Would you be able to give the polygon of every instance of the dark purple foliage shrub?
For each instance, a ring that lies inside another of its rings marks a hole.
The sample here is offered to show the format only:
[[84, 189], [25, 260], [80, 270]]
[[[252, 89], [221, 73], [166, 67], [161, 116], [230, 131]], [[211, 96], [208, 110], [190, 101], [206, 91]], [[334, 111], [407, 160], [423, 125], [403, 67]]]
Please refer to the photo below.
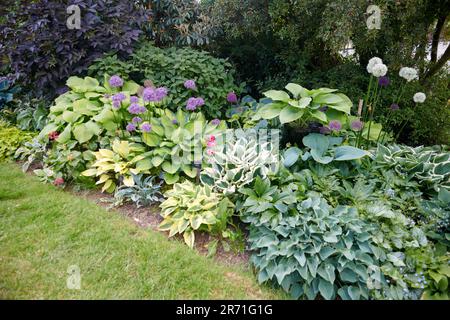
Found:
[[[136, 6], [133, 1], [125, 0], [42, 0], [35, 2], [24, 2], [19, 9], [8, 14], [0, 26], [0, 59], [5, 62], [18, 81], [38, 94], [47, 94], [52, 97], [62, 87], [69, 76], [83, 73], [92, 62], [107, 52], [113, 51], [120, 56], [126, 56], [132, 53], [133, 46], [142, 33], [142, 29], [147, 19], [147, 10]], [[67, 13], [68, 5], [78, 5], [81, 13], [80, 29], [69, 29], [66, 23], [71, 13]]]

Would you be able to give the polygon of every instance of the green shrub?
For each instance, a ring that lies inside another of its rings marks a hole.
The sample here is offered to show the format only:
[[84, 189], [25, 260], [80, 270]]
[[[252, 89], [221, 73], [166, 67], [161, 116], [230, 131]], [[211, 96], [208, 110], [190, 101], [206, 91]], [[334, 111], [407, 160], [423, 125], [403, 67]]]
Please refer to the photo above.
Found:
[[[109, 57], [99, 60], [88, 69], [90, 75], [101, 79], [105, 73], [111, 74], [128, 74], [131, 79], [140, 83], [149, 80], [156, 86], [163, 86], [168, 88], [171, 96], [169, 103], [170, 108], [175, 111], [180, 107], [185, 107], [188, 99], [193, 96], [201, 97], [206, 101], [202, 109], [207, 116], [212, 119], [223, 115], [228, 106], [227, 97], [228, 92], [240, 93], [242, 89], [234, 84], [234, 71], [230, 63], [225, 60], [214, 58], [205, 52], [187, 48], [170, 48], [164, 49], [155, 47], [150, 43], [145, 43], [126, 61], [122, 62], [114, 57]], [[187, 90], [184, 86], [185, 80], [195, 80], [197, 90]]]
[[10, 125], [4, 121], [0, 121], [0, 162], [12, 160], [16, 151], [23, 143], [32, 139], [33, 134], [23, 131], [15, 127]]

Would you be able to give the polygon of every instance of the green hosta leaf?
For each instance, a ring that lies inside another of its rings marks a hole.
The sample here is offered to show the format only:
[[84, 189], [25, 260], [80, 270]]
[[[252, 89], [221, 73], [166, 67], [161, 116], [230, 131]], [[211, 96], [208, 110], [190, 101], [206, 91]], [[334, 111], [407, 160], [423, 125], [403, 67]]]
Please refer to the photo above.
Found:
[[343, 100], [339, 95], [331, 93], [325, 93], [327, 94], [322, 94], [318, 95], [313, 99], [314, 103], [325, 105], [337, 104], [343, 102]]
[[72, 129], [71, 124], [68, 124], [63, 131], [59, 136], [57, 140], [55, 140], [59, 143], [64, 144], [68, 141], [70, 140], [71, 136]]
[[301, 86], [297, 84], [291, 83], [289, 83], [285, 88], [293, 94], [294, 98], [303, 97], [309, 97], [310, 93], [309, 90], [308, 90]]
[[177, 174], [170, 174], [166, 172], [165, 174], [164, 172], [164, 181], [168, 184], [170, 185], [176, 183], [179, 179], [179, 175]]
[[133, 95], [137, 93], [139, 89], [140, 86], [133, 81], [129, 81], [125, 82], [122, 88], [122, 91], [126, 91], [130, 93], [130, 95]]
[[279, 116], [281, 124], [292, 122], [302, 117], [304, 110], [288, 105], [289, 106], [284, 107], [280, 113]]
[[80, 124], [73, 127], [73, 133], [76, 140], [80, 143], [84, 143], [88, 141], [94, 136], [94, 132], [93, 132], [87, 128], [86, 124]]
[[322, 297], [328, 300], [334, 299], [335, 294], [334, 291], [334, 285], [331, 283], [323, 279], [320, 279], [319, 282], [319, 291]]
[[82, 115], [74, 112], [72, 111], [67, 110], [63, 112], [62, 116], [63, 120], [69, 123], [73, 123]]
[[162, 163], [162, 169], [166, 172], [170, 174], [175, 174], [180, 168], [180, 164], [175, 163], [167, 161], [166, 161]]
[[339, 161], [346, 161], [358, 159], [368, 155], [369, 154], [365, 151], [351, 146], [340, 146], [335, 149], [335, 155], [334, 160]]
[[262, 94], [265, 94], [263, 95], [273, 100], [274, 101], [280, 101], [287, 102], [290, 98], [290, 97], [287, 93], [283, 91], [274, 90], [270, 90]]
[[195, 239], [195, 235], [193, 231], [191, 230], [187, 231], [186, 230], [183, 234], [183, 237], [186, 244], [192, 249], [194, 246]]
[[339, 275], [342, 281], [353, 283], [357, 281], [357, 274], [352, 270], [348, 268], [346, 268], [340, 272]]
[[267, 119], [272, 119], [279, 116], [281, 112], [285, 105], [284, 103], [270, 103], [266, 105], [265, 105], [258, 109], [258, 113], [262, 118]]
[[161, 138], [161, 137], [154, 133], [143, 133], [142, 135], [142, 139], [144, 143], [151, 147], [156, 147], [160, 145], [162, 139]]
[[327, 117], [325, 113], [319, 110], [311, 110], [310, 112], [312, 117], [313, 117], [319, 120], [324, 123], [326, 123], [328, 121]]
[[335, 279], [335, 267], [332, 265], [328, 263], [322, 263], [319, 267], [317, 271], [318, 274], [324, 279], [332, 284], [334, 283]]
[[306, 262], [306, 258], [303, 252], [296, 251], [294, 254], [294, 258], [297, 260], [301, 267], [305, 266]]
[[136, 163], [136, 169], [140, 171], [141, 172], [148, 171], [151, 167], [152, 169], [152, 163], [150, 159], [144, 159], [137, 162]]

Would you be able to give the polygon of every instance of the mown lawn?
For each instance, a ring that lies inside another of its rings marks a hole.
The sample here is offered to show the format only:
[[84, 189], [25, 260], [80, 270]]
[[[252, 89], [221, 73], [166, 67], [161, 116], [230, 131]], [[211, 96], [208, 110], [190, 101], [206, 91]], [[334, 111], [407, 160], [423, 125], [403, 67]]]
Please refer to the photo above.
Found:
[[[0, 298], [5, 299], [245, 299], [273, 299], [285, 297], [280, 293], [258, 285], [250, 272], [241, 267], [224, 266], [189, 249], [182, 242], [169, 240], [162, 234], [137, 227], [124, 217], [115, 212], [108, 212], [90, 201], [76, 197], [53, 186], [41, 184], [35, 177], [23, 174], [16, 164], [0, 164]], [[68, 289], [66, 283], [69, 274], [67, 268], [75, 264], [81, 269], [81, 289]]]

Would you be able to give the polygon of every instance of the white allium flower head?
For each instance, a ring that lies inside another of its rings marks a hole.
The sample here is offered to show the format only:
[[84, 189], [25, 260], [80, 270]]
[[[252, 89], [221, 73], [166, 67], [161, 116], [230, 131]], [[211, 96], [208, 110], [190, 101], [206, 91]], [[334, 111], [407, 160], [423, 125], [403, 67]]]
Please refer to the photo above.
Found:
[[399, 76], [407, 80], [407, 82], [409, 82], [413, 80], [417, 80], [418, 78], [418, 72], [416, 69], [407, 67], [404, 67], [400, 69]]
[[426, 97], [425, 93], [419, 92], [417, 92], [413, 97], [414, 102], [417, 103], [421, 103], [425, 102], [426, 98]]
[[372, 72], [373, 75], [378, 78], [386, 75], [388, 70], [387, 66], [381, 63], [382, 64], [377, 64], [373, 67]]
[[368, 63], [367, 68], [368, 73], [372, 74], [373, 72], [373, 67], [378, 64], [383, 64], [382, 60], [381, 59], [377, 57], [374, 57], [370, 59]]

